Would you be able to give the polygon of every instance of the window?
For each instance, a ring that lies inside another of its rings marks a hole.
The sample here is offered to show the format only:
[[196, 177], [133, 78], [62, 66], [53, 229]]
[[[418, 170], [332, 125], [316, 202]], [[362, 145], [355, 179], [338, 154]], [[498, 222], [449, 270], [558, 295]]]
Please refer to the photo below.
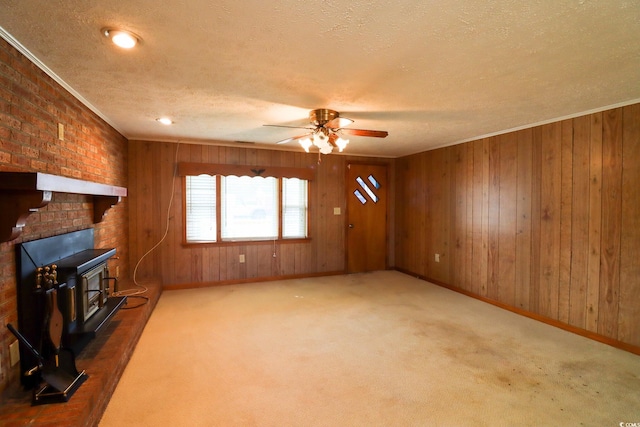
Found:
[[187, 175], [185, 179], [185, 233], [187, 243], [198, 243], [269, 240], [282, 239], [298, 239], [308, 237], [308, 180], [296, 178], [290, 178], [208, 175], [191, 176]]
[[[375, 204], [379, 201], [378, 197], [368, 184], [366, 183], [362, 177], [358, 176], [355, 180]], [[359, 189], [354, 190], [354, 194], [363, 205], [367, 203], [367, 199]], [[369, 183], [376, 189], [380, 189], [380, 185], [373, 175], [369, 175], [368, 178]]]
[[307, 181], [295, 178], [283, 178], [282, 181], [282, 238], [294, 238], [307, 237], [308, 187]]
[[222, 190], [221, 195], [221, 234], [222, 240], [272, 240], [278, 238], [278, 215], [277, 178], [222, 176], [221, 181]]

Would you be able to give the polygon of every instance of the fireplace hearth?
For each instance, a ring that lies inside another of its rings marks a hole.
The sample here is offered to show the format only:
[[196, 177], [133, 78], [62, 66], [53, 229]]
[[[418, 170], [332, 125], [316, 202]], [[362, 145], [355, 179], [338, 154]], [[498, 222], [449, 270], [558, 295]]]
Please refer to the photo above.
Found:
[[[16, 246], [18, 314], [18, 329], [24, 337], [38, 352], [47, 357], [52, 352], [46, 329], [51, 304], [47, 299], [51, 286], [41, 286], [43, 271], [55, 273], [55, 285], [57, 305], [62, 316], [61, 329], [61, 347], [77, 355], [105, 326], [126, 301], [126, 297], [112, 296], [113, 291], [117, 289], [117, 279], [109, 274], [107, 261], [117, 253], [115, 249], [95, 249], [93, 228], [23, 243]], [[21, 380], [22, 384], [30, 388], [38, 386], [39, 377], [27, 374], [39, 361], [26, 346], [20, 346]]]

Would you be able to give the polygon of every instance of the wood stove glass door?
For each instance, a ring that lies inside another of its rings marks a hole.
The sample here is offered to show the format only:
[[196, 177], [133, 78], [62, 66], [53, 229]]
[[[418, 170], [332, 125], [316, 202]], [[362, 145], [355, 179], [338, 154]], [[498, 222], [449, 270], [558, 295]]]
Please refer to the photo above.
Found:
[[106, 271], [106, 264], [102, 264], [82, 275], [82, 290], [83, 294], [82, 298], [83, 304], [83, 319], [85, 322], [97, 311], [103, 306], [107, 296], [105, 290], [105, 280], [107, 276]]

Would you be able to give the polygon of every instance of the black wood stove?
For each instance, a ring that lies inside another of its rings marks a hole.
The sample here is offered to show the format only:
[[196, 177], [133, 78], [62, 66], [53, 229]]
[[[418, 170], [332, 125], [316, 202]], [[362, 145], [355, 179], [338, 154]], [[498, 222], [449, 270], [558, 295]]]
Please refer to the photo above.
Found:
[[[16, 246], [18, 314], [18, 330], [24, 345], [20, 346], [21, 380], [26, 387], [36, 388], [43, 377], [33, 374], [33, 367], [42, 363], [42, 359], [51, 359], [54, 352], [57, 359], [58, 350], [50, 338], [57, 335], [61, 338], [58, 347], [75, 355], [79, 353], [109, 321], [126, 301], [126, 297], [112, 296], [112, 288], [117, 289], [117, 279], [110, 276], [106, 261], [115, 255], [116, 249], [94, 249], [94, 235], [93, 228], [79, 231], [23, 243]], [[57, 327], [54, 319], [56, 314], [60, 315], [59, 330], [52, 333]]]

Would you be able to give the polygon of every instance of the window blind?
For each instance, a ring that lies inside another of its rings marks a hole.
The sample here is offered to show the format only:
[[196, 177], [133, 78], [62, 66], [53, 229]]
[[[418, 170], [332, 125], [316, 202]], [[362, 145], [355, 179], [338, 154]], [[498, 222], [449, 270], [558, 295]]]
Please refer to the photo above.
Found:
[[282, 238], [307, 238], [307, 221], [308, 199], [307, 195], [308, 189], [308, 181], [295, 178], [283, 178], [282, 183]]
[[192, 242], [215, 242], [217, 233], [216, 226], [216, 180], [214, 176], [204, 175], [186, 177], [186, 191], [185, 195], [186, 203], [186, 240]]

